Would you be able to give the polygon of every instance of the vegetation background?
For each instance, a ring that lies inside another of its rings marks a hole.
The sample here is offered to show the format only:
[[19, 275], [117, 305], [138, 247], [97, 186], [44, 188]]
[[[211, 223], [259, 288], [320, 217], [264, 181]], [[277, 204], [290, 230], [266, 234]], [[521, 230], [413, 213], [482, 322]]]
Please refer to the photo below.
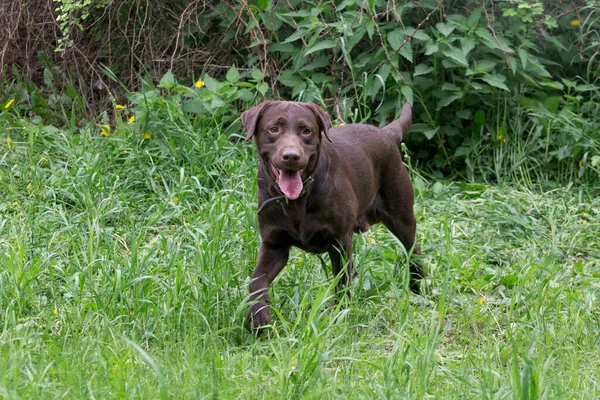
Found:
[[[555, 1], [517, 0], [305, 1], [21, 0], [0, 3], [0, 396], [10, 398], [100, 397], [185, 398], [311, 398], [596, 398], [600, 393], [600, 304], [600, 116], [600, 5], [597, 0]], [[414, 121], [403, 152], [415, 186], [419, 232], [428, 273], [423, 296], [413, 296], [406, 290], [406, 255], [386, 230], [378, 227], [354, 240], [359, 276], [352, 287], [353, 298], [331, 308], [334, 283], [326, 260], [298, 252], [272, 289], [274, 324], [266, 334], [257, 338], [243, 331], [248, 279], [257, 255], [255, 159], [250, 143], [242, 143], [239, 113], [266, 98], [317, 102], [330, 112], [336, 124], [362, 122], [382, 125], [395, 118], [404, 100], [413, 103]]]

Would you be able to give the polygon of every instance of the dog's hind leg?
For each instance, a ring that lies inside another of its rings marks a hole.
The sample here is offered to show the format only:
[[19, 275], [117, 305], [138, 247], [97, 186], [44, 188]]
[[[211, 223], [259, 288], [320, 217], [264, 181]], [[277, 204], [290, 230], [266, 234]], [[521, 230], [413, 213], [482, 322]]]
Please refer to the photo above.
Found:
[[[421, 251], [419, 246], [416, 242], [416, 220], [413, 209], [414, 197], [413, 188], [406, 170], [403, 168], [400, 170], [389, 170], [385, 172], [383, 180], [386, 184], [380, 188], [380, 193], [382, 201], [380, 213], [382, 222], [394, 236], [398, 238], [405, 248], [407, 252], [416, 255], [420, 255]], [[416, 293], [420, 293], [420, 289], [418, 281], [423, 279], [425, 276], [423, 268], [419, 260], [410, 261], [410, 276], [409, 287], [412, 292]]]
[[[328, 252], [332, 265], [332, 272], [335, 278], [339, 275], [338, 290], [338, 294], [345, 289], [356, 274], [354, 270], [352, 259], [352, 232], [349, 232], [342, 241], [339, 246], [332, 246]], [[344, 260], [346, 263], [346, 267], [344, 270]], [[350, 298], [350, 293], [348, 290], [347, 294]]]

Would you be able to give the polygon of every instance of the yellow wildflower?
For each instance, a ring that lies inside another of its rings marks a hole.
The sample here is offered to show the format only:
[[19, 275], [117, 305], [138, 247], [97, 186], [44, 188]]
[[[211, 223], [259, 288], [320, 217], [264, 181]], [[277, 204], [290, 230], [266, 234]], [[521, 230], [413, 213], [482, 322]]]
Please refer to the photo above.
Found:
[[371, 238], [369, 238], [367, 242], [367, 246], [371, 247], [372, 246], [375, 244], [375, 240], [372, 236]]
[[49, 161], [46, 157], [42, 156], [41, 157], [41, 161], [44, 163], [48, 163]]
[[131, 310], [129, 314], [131, 315], [129, 316], [134, 316], [134, 312], [132, 311]]
[[110, 126], [106, 125], [102, 125], [101, 128], [101, 135], [105, 137], [109, 137], [110, 131]]
[[583, 220], [582, 222], [585, 226], [587, 224], [587, 220]]
[[482, 296], [479, 301], [480, 304], [483, 304], [487, 302], [487, 300], [486, 296]]
[[151, 139], [151, 134], [147, 132], [143, 132], [142, 135], [143, 133], [143, 137], [146, 141], [147, 140]]
[[172, 203], [175, 205], [177, 205], [179, 201], [179, 200], [178, 196], [174, 196], [172, 200]]
[[300, 263], [302, 263], [304, 261], [302, 257], [300, 257], [296, 260]]
[[135, 116], [133, 115], [128, 119], [127, 123], [130, 124], [134, 123], [135, 121]]
[[53, 311], [53, 315], [56, 316], [57, 316], [58, 312], [57, 313], [57, 309], [54, 309]]
[[14, 207], [16, 207], [20, 204], [19, 203], [18, 201], [14, 201], [13, 204]]
[[346, 123], [342, 122], [337, 125], [338, 127], [342, 127], [346, 125], [344, 124]]
[[7, 139], [7, 145], [8, 149], [12, 149], [12, 141], [9, 136]]
[[502, 143], [506, 143], [506, 137], [503, 135], [501, 134], [497, 136], [497, 139]]
[[125, 108], [125, 106], [118, 104], [116, 106], [115, 104], [115, 109], [120, 110], [126, 109]]
[[30, 182], [30, 184], [28, 184], [27, 189], [31, 191], [32, 189], [33, 191], [33, 186]]
[[14, 99], [10, 99], [6, 104], [4, 107], [6, 109], [7, 109], [14, 103]]
[[575, 26], [579, 26], [580, 25], [580, 21], [577, 19], [573, 20], [570, 23], [571, 25], [575, 27]]
[[199, 80], [195, 82], [194, 86], [197, 88], [201, 88], [205, 86], [205, 85], [204, 81], [200, 80]]

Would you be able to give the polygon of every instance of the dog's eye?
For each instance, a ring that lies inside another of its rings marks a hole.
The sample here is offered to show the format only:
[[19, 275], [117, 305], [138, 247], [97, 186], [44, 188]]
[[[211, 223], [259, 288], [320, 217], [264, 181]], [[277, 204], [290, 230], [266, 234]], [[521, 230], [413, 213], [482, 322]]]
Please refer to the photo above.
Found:
[[311, 133], [311, 130], [307, 128], [305, 128], [302, 130], [302, 134], [307, 135]]
[[279, 127], [275, 126], [273, 126], [269, 128], [269, 131], [272, 133], [278, 133], [279, 131]]

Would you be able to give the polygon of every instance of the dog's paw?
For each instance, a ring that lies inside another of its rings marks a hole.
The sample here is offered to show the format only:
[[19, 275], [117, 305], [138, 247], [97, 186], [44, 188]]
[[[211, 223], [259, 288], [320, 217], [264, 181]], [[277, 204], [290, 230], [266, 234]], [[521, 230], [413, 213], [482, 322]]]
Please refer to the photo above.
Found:
[[268, 304], [260, 302], [251, 306], [246, 316], [246, 327], [250, 332], [254, 332], [259, 330], [270, 323], [271, 317]]

